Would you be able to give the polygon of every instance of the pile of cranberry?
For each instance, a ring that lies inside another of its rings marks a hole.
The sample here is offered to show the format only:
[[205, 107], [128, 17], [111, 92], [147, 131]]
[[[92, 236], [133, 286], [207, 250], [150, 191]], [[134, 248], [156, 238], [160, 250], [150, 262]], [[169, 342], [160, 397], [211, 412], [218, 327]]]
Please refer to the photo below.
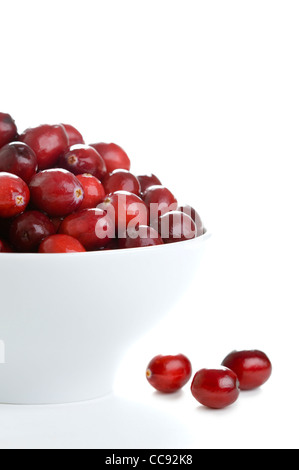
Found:
[[115, 144], [101, 143], [86, 145], [80, 132], [71, 125], [44, 125], [34, 128], [29, 128], [19, 135], [15, 122], [9, 114], [0, 113], [0, 252], [11, 252], [68, 253], [158, 245], [191, 239], [204, 234], [204, 227], [198, 214], [191, 206], [180, 206], [171, 191], [162, 185], [161, 181], [153, 174], [136, 176], [130, 172], [131, 165], [129, 157], [123, 149]]

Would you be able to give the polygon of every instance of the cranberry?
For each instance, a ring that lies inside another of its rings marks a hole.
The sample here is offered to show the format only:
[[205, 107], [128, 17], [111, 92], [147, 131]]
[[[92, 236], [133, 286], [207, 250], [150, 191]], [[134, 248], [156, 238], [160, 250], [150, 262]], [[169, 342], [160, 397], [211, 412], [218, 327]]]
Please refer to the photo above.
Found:
[[106, 193], [104, 187], [100, 181], [95, 177], [89, 174], [84, 174], [82, 175], [78, 175], [77, 178], [81, 184], [83, 188], [84, 192], [84, 198], [82, 203], [79, 210], [82, 210], [88, 208], [95, 208], [101, 202], [105, 199]]
[[159, 221], [159, 232], [165, 244], [166, 243], [171, 243], [193, 239], [197, 236], [197, 231], [196, 226], [193, 220], [187, 214], [177, 211], [164, 214]]
[[106, 166], [104, 161], [97, 151], [92, 147], [85, 145], [74, 145], [66, 152], [60, 157], [59, 162], [59, 166], [66, 169], [76, 175], [87, 173], [101, 179], [106, 175], [107, 171]]
[[139, 226], [138, 229], [131, 229], [127, 230], [127, 234], [126, 238], [119, 238], [119, 244], [120, 248], [130, 248], [151, 246], [163, 244], [163, 241], [159, 234], [156, 230], [151, 227], [147, 226]]
[[166, 393], [172, 393], [177, 391], [183, 387], [189, 380], [192, 374], [192, 367], [188, 358], [181, 354], [179, 354], [174, 356], [168, 355], [167, 356], [159, 355], [153, 358], [148, 365], [146, 372], [146, 376], [149, 383], [158, 391]]
[[157, 224], [159, 217], [170, 211], [176, 210], [178, 206], [177, 201], [173, 194], [165, 187], [160, 185], [156, 185], [148, 188], [143, 195], [143, 199], [150, 211], [151, 225], [157, 230]]
[[104, 211], [100, 209], [86, 209], [84, 210], [69, 216], [62, 222], [59, 233], [71, 236], [75, 238], [89, 251], [101, 249], [106, 246], [115, 235], [115, 230], [114, 223]]
[[35, 207], [53, 217], [63, 217], [77, 210], [82, 202], [84, 197], [84, 191], [78, 179], [71, 173], [62, 169], [54, 169], [50, 170], [44, 170], [33, 177], [30, 184], [30, 188], [32, 201]]
[[126, 236], [126, 229], [140, 225], [148, 225], [149, 219], [148, 209], [140, 197], [134, 194], [123, 191], [117, 191], [106, 198], [103, 203], [98, 206], [110, 215], [108, 216], [115, 221], [115, 227], [118, 231], [118, 236], [122, 238]]
[[16, 138], [17, 134], [17, 126], [16, 128], [15, 122], [9, 114], [4, 113], [0, 113], [0, 148], [11, 142]]
[[191, 217], [194, 222], [195, 222], [197, 230], [197, 236], [200, 236], [204, 234], [205, 230], [201, 218], [196, 210], [192, 207], [188, 205], [183, 205], [178, 208], [178, 211], [182, 212], [186, 214], [190, 217]]
[[153, 174], [148, 174], [150, 175], [141, 175], [137, 176], [137, 178], [140, 184], [141, 188], [141, 192], [143, 193], [150, 187], [156, 185], [162, 185], [161, 181]]
[[59, 230], [62, 223], [64, 219], [63, 217], [51, 217], [50, 219], [53, 224], [55, 228], [55, 232], [56, 234]]
[[36, 153], [39, 170], [45, 170], [54, 167], [57, 162], [59, 157], [68, 147], [68, 138], [65, 130], [62, 125], [42, 125], [38, 127], [27, 129], [18, 139], [27, 144]]
[[224, 408], [234, 403], [238, 398], [240, 393], [238, 379], [235, 373], [229, 369], [225, 368], [219, 369], [202, 369], [196, 373], [191, 386], [191, 391], [196, 400], [203, 405], [210, 408], [219, 409]]
[[29, 202], [30, 197], [30, 193], [27, 184], [19, 177], [3, 171], [0, 175], [0, 217], [6, 218], [10, 218], [15, 216], [23, 212], [26, 208]]
[[126, 191], [135, 194], [139, 196], [141, 192], [140, 184], [137, 178], [133, 174], [126, 170], [120, 170], [122, 169], [114, 171], [109, 175], [105, 178], [104, 183], [105, 189], [107, 194], [113, 193], [117, 191]]
[[3, 147], [0, 151], [0, 172], [7, 172], [18, 176], [22, 179], [27, 183], [29, 183], [33, 176], [36, 174], [38, 166], [37, 165], [37, 158], [33, 150], [26, 144], [18, 142], [13, 142]]
[[11, 253], [12, 251], [8, 244], [3, 240], [0, 239], [0, 253]]
[[83, 144], [85, 143], [83, 137], [79, 131], [74, 127], [68, 124], [62, 124], [62, 125], [64, 128], [68, 138], [69, 143], [69, 147], [79, 144]]
[[57, 234], [48, 237], [41, 242], [39, 249], [39, 253], [72, 253], [85, 252], [86, 250], [78, 240], [68, 235]]
[[112, 173], [115, 169], [124, 169], [129, 171], [131, 166], [130, 160], [128, 156], [124, 150], [119, 146], [113, 143], [108, 144], [106, 143], [98, 143], [90, 145], [94, 147], [103, 158], [105, 162], [107, 169], [108, 173]]
[[27, 211], [20, 215], [12, 222], [10, 230], [10, 241], [17, 251], [22, 252], [33, 252], [37, 250], [39, 245], [43, 239], [55, 233], [55, 227], [49, 218], [44, 213], [37, 211]]
[[272, 371], [272, 366], [268, 357], [262, 352], [258, 350], [247, 350], [243, 351], [234, 351], [225, 358], [222, 365], [234, 371], [239, 380], [241, 390], [250, 390], [258, 387], [262, 385], [270, 378]]

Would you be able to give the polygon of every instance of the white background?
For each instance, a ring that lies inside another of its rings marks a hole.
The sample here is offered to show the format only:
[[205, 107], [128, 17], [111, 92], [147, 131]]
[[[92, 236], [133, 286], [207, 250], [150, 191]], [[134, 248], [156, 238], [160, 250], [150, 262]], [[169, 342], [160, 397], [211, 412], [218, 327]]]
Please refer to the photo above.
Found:
[[[2, 1], [0, 5], [0, 46], [1, 50], [0, 109], [14, 116], [20, 129], [43, 123], [71, 122], [80, 129], [88, 141], [114, 141], [124, 147], [132, 159], [134, 172], [155, 172], [182, 202], [190, 202], [198, 208], [212, 236], [197, 280], [190, 293], [166, 319], [130, 350], [124, 358], [116, 380], [116, 392], [125, 403], [119, 415], [115, 409], [111, 429], [104, 440], [101, 424], [101, 402], [48, 408], [0, 407], [0, 446], [4, 448], [21, 447], [110, 447], [287, 448], [298, 447], [298, 299], [299, 225], [298, 221], [299, 37], [299, 4], [296, 0], [206, 1], [196, 0], [56, 1]], [[144, 372], [148, 362], [155, 354], [183, 352], [190, 357], [195, 370], [220, 363], [227, 353], [238, 348], [261, 348], [273, 361], [273, 377], [261, 390], [244, 393], [236, 405], [219, 412], [204, 409], [192, 398], [188, 386], [178, 395], [162, 396], [154, 392], [145, 381]], [[130, 423], [130, 410], [140, 406], [140, 419]]]

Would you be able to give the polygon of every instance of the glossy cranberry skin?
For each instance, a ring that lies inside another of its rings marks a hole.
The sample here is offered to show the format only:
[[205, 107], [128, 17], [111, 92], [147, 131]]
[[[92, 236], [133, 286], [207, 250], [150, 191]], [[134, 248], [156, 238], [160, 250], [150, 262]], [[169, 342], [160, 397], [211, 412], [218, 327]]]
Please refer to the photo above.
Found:
[[62, 125], [42, 125], [38, 127], [27, 129], [19, 138], [20, 141], [26, 143], [35, 153], [37, 158], [39, 170], [43, 170], [53, 168], [56, 164], [60, 155], [66, 151], [68, 147], [68, 138], [65, 130]]
[[107, 173], [106, 165], [104, 161], [97, 151], [92, 147], [85, 145], [74, 145], [66, 152], [60, 157], [59, 162], [59, 166], [71, 172], [76, 175], [87, 173], [92, 175], [100, 179], [104, 178]]
[[15, 122], [9, 114], [4, 113], [0, 113], [0, 148], [11, 142], [16, 139], [17, 133], [17, 128], [15, 124]]
[[158, 355], [151, 360], [146, 371], [146, 376], [149, 383], [157, 390], [164, 393], [172, 393], [179, 390], [190, 380], [192, 373], [192, 367], [188, 358], [181, 354], [172, 356], [170, 355], [162, 356], [164, 355]]
[[0, 239], [0, 253], [11, 253], [12, 251], [8, 244], [3, 240]]
[[84, 198], [79, 210], [90, 208], [95, 208], [102, 202], [103, 202], [106, 196], [106, 192], [104, 187], [100, 181], [95, 177], [89, 174], [84, 174], [82, 175], [78, 175], [77, 178], [81, 184], [83, 188], [84, 192]]
[[55, 233], [55, 227], [49, 218], [44, 213], [37, 211], [26, 211], [15, 219], [12, 223], [10, 229], [10, 241], [13, 247], [19, 252], [36, 252], [40, 243], [41, 243], [43, 239]]
[[272, 371], [272, 366], [270, 361], [266, 354], [258, 350], [246, 350], [242, 351], [234, 351], [231, 353], [223, 360], [222, 365], [234, 371], [239, 380], [241, 390], [251, 390], [261, 386], [270, 378]]
[[119, 146], [113, 143], [107, 144], [109, 143], [97, 143], [95, 144], [91, 144], [92, 147], [94, 147], [104, 160], [107, 168], [107, 172], [110, 173], [117, 169], [124, 169], [129, 171], [131, 167], [131, 163], [129, 158], [125, 151]]
[[162, 185], [161, 181], [153, 174], [148, 174], [150, 175], [141, 175], [137, 176], [137, 178], [140, 184], [141, 188], [141, 192], [143, 193], [150, 187], [156, 185]]
[[204, 234], [204, 226], [201, 218], [197, 211], [192, 207], [188, 205], [183, 205], [178, 208], [178, 211], [182, 212], [186, 214], [190, 217], [192, 218], [192, 219], [195, 223], [197, 230], [197, 236], [200, 236]]
[[184, 213], [177, 211], [164, 214], [159, 221], [159, 232], [165, 244], [166, 243], [172, 243], [189, 240], [195, 238], [197, 235], [197, 231], [196, 226], [193, 220], [189, 216]]
[[74, 145], [80, 144], [84, 144], [85, 143], [83, 137], [79, 131], [74, 127], [72, 125], [66, 124], [62, 124], [62, 125], [64, 128], [68, 138], [69, 146], [70, 147]]
[[[62, 223], [59, 230], [59, 233], [71, 236], [77, 239], [84, 247], [88, 251], [98, 250], [106, 246], [115, 235], [115, 228], [112, 220], [106, 214], [102, 209], [86, 209], [75, 214], [68, 216]], [[101, 231], [102, 237], [99, 236], [99, 231]]]
[[27, 145], [23, 143], [17, 142], [13, 142], [3, 147], [0, 151], [0, 172], [7, 172], [15, 175], [20, 177], [24, 181], [28, 184], [37, 171], [38, 166], [37, 163], [37, 158], [33, 150]]
[[19, 177], [9, 173], [3, 172], [0, 175], [0, 218], [11, 218], [23, 212], [26, 208], [29, 202], [30, 198], [30, 193], [27, 184]]
[[215, 409], [221, 409], [233, 404], [238, 398], [240, 393], [238, 379], [235, 373], [229, 369], [225, 368], [218, 369], [202, 369], [195, 374], [191, 387], [191, 391], [195, 399], [204, 406]]
[[137, 225], [148, 225], [149, 221], [149, 217], [148, 210], [142, 199], [135, 194], [123, 191], [118, 191], [108, 196], [107, 196], [103, 203], [98, 206], [107, 213], [108, 213], [110, 218], [115, 221], [115, 227], [119, 237], [123, 239], [126, 235], [126, 229], [135, 227]]
[[50, 217], [63, 217], [70, 214], [79, 208], [84, 198], [84, 191], [78, 179], [71, 173], [62, 169], [53, 169], [51, 170], [45, 170], [34, 176], [30, 183], [30, 189], [32, 202], [36, 208], [47, 213]]
[[156, 185], [148, 188], [143, 195], [143, 199], [149, 210], [150, 214], [151, 225], [157, 230], [157, 224], [159, 217], [169, 212], [177, 209], [178, 205], [177, 201], [175, 197], [166, 187], [160, 185]]
[[113, 193], [119, 191], [126, 191], [135, 194], [139, 196], [141, 192], [140, 184], [137, 178], [133, 174], [126, 170], [115, 170], [105, 178], [104, 182], [104, 186], [107, 194]]
[[163, 241], [158, 232], [151, 227], [147, 226], [139, 226], [138, 229], [128, 229], [126, 238], [119, 238], [119, 248], [132, 248], [152, 246], [160, 245], [164, 244]]
[[50, 236], [42, 241], [39, 248], [39, 253], [47, 254], [52, 253], [77, 253], [86, 251], [82, 244], [76, 239], [70, 236], [61, 234], [56, 234], [51, 236]]

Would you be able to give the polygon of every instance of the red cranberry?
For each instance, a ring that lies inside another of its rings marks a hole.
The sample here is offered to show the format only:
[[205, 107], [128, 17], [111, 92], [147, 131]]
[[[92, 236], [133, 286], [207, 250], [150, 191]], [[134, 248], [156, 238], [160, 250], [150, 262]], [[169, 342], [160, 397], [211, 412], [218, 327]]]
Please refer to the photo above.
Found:
[[262, 385], [270, 378], [272, 371], [272, 366], [270, 360], [263, 352], [256, 350], [248, 350], [244, 351], [234, 351], [225, 358], [222, 365], [234, 371], [239, 380], [241, 390], [250, 390], [258, 387]]
[[11, 142], [16, 139], [17, 133], [17, 128], [15, 124], [15, 122], [9, 114], [4, 113], [0, 113], [0, 148]]
[[33, 150], [27, 145], [23, 143], [17, 142], [13, 142], [3, 147], [0, 151], [0, 172], [7, 172], [15, 175], [20, 177], [24, 181], [28, 184], [37, 171], [37, 158]]
[[52, 222], [46, 215], [38, 211], [27, 211], [20, 215], [12, 222], [10, 230], [10, 241], [17, 251], [22, 252], [33, 252], [37, 250], [39, 245], [44, 238], [54, 234], [55, 232], [55, 228]]
[[58, 232], [62, 223], [64, 219], [63, 217], [51, 217], [50, 219], [53, 224], [55, 228], [55, 233], [59, 233]]
[[30, 197], [30, 193], [27, 185], [22, 179], [17, 176], [13, 175], [9, 173], [2, 172], [0, 175], [0, 217], [5, 218], [11, 218], [23, 212], [26, 208], [29, 202]]
[[59, 233], [71, 236], [75, 238], [89, 251], [101, 249], [106, 246], [115, 235], [115, 230], [114, 223], [104, 211], [100, 209], [86, 209], [84, 210], [69, 216], [62, 222]]
[[81, 184], [83, 188], [84, 192], [84, 198], [82, 203], [79, 210], [82, 210], [88, 208], [96, 208], [99, 203], [105, 199], [106, 193], [104, 187], [100, 181], [95, 177], [89, 174], [84, 174], [82, 175], [78, 175], [77, 178]]
[[99, 206], [102, 209], [107, 213], [111, 219], [115, 221], [115, 227], [118, 231], [118, 237], [126, 237], [126, 229], [135, 227], [139, 225], [148, 225], [149, 217], [147, 208], [141, 198], [134, 194], [123, 191], [117, 191], [106, 198]]
[[150, 175], [141, 175], [137, 176], [137, 178], [140, 184], [141, 188], [141, 192], [143, 193], [150, 187], [156, 185], [162, 185], [161, 181], [153, 174], [148, 174]]
[[124, 169], [129, 171], [131, 166], [130, 160], [128, 156], [124, 150], [119, 146], [115, 144], [111, 143], [110, 144], [104, 143], [97, 143], [95, 144], [91, 144], [92, 148], [93, 146], [103, 158], [105, 162], [107, 169], [108, 173], [112, 173], [115, 169]]
[[191, 386], [191, 391], [196, 400], [203, 405], [210, 408], [219, 409], [224, 408], [234, 403], [238, 398], [240, 393], [238, 379], [235, 373], [229, 369], [225, 368], [219, 369], [202, 369], [196, 373]]
[[166, 393], [172, 393], [177, 391], [183, 387], [189, 380], [192, 374], [192, 367], [188, 358], [181, 354], [173, 356], [169, 355], [165, 356], [159, 355], [153, 358], [149, 364], [146, 371], [146, 376], [149, 383], [158, 391]]
[[104, 183], [105, 189], [107, 194], [113, 193], [117, 191], [126, 191], [135, 194], [139, 196], [141, 191], [141, 188], [138, 180], [133, 174], [126, 170], [120, 170], [122, 169], [114, 171], [109, 175], [105, 178]]
[[70, 236], [61, 234], [57, 234], [48, 237], [41, 242], [39, 249], [39, 253], [74, 253], [85, 252], [86, 250], [78, 240]]
[[79, 131], [74, 127], [68, 124], [62, 124], [62, 125], [64, 128], [68, 138], [69, 143], [69, 147], [79, 144], [83, 144], [85, 143], [83, 137]]
[[104, 161], [97, 151], [92, 147], [85, 145], [74, 145], [66, 152], [60, 157], [59, 162], [59, 166], [66, 169], [76, 175], [87, 173], [101, 179], [106, 175], [107, 171], [106, 166]]
[[68, 147], [68, 138], [65, 130], [62, 125], [42, 125], [38, 127], [28, 129], [20, 136], [19, 140], [27, 144], [36, 154], [38, 163], [39, 170], [45, 170], [54, 167], [57, 162], [60, 155], [65, 152]]
[[177, 211], [164, 214], [159, 221], [159, 232], [165, 244], [166, 243], [171, 243], [193, 239], [197, 236], [197, 231], [196, 226], [193, 220], [189, 216], [184, 213]]
[[3, 240], [0, 239], [0, 253], [11, 253], [12, 251], [8, 244]]
[[128, 248], [145, 247], [150, 246], [159, 245], [163, 244], [163, 241], [159, 234], [156, 230], [151, 227], [147, 226], [140, 226], [137, 228], [127, 230], [126, 238], [119, 238], [119, 248]]
[[196, 210], [192, 207], [188, 205], [183, 205], [178, 208], [178, 211], [182, 212], [186, 214], [190, 217], [191, 217], [194, 222], [195, 222], [197, 230], [197, 236], [200, 236], [204, 234], [204, 227], [201, 218]]
[[71, 173], [62, 169], [54, 169], [50, 170], [44, 170], [33, 177], [30, 184], [30, 188], [32, 201], [35, 207], [53, 217], [63, 217], [77, 210], [82, 202], [84, 197], [84, 191], [78, 179]]
[[150, 215], [151, 225], [156, 229], [158, 228], [157, 225], [159, 217], [171, 211], [176, 210], [178, 206], [177, 201], [173, 194], [165, 187], [160, 185], [148, 187], [143, 196], [143, 199], [150, 211]]

